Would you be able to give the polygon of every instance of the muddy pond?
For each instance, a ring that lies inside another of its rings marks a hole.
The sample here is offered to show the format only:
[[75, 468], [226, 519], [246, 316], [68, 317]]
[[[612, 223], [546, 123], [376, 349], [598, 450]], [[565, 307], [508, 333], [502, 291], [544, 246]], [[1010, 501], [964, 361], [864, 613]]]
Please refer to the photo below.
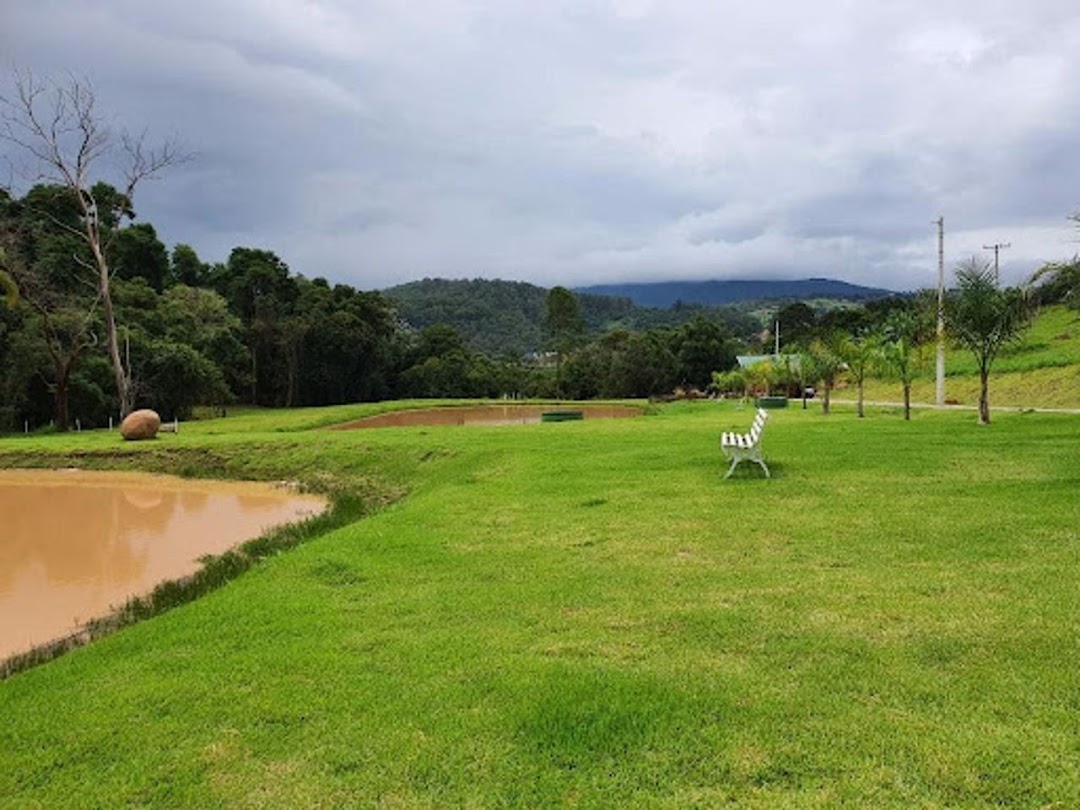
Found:
[[317, 514], [327, 507], [324, 500], [264, 484], [191, 480], [138, 473], [116, 473], [69, 470], [47, 471], [0, 471], [0, 659], [70, 634], [89, 619], [104, 616], [134, 595], [148, 594], [158, 583], [195, 573], [203, 555], [221, 553], [276, 526]]
[[581, 413], [584, 420], [638, 417], [642, 415], [642, 409], [630, 406], [582, 406], [575, 404], [566, 406], [540, 405], [493, 405], [431, 408], [393, 411], [333, 426], [335, 430], [367, 429], [372, 428], [433, 426], [474, 425], [492, 426], [539, 423], [545, 413], [573, 410]]

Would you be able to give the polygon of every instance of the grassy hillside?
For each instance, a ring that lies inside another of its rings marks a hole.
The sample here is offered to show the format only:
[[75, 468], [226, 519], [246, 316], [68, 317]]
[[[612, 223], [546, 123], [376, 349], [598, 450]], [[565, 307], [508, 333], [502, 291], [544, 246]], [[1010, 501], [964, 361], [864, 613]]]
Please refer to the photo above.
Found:
[[[1000, 372], [1021, 372], [1044, 368], [1057, 368], [1069, 365], [1080, 365], [1080, 313], [1061, 306], [1053, 306], [1045, 309], [1038, 314], [1017, 345], [1006, 348], [994, 362], [993, 370]], [[958, 348], [947, 353], [946, 376], [977, 374], [978, 367], [971, 353]]]
[[776, 411], [764, 434], [772, 481], [747, 468], [723, 483], [717, 433], [747, 426], [751, 412], [700, 401], [666, 406], [657, 415], [631, 420], [522, 426], [335, 432], [314, 427], [365, 412], [366, 408], [240, 415], [131, 448], [102, 433], [0, 440], [0, 463], [85, 463], [153, 467], [214, 459], [221, 470], [353, 482], [390, 495], [381, 511], [265, 562], [209, 596], [0, 683], [0, 807], [449, 807], [837, 807], [1067, 807], [1080, 805], [1076, 593], [1080, 592], [1080, 417], [1005, 413], [986, 429], [961, 412], [919, 412], [909, 424], [887, 410], [858, 421], [848, 412]]
[[[1080, 315], [1074, 310], [1055, 305], [1041, 312], [1018, 344], [1003, 351], [993, 364], [990, 382], [990, 404], [1026, 407], [1080, 408]], [[946, 399], [973, 406], [978, 401], [979, 389], [976, 363], [970, 352], [951, 346], [946, 353]], [[913, 399], [918, 402], [935, 401], [934, 347], [927, 347], [920, 374], [912, 389]], [[903, 396], [898, 382], [877, 378], [866, 383], [866, 396], [871, 400], [896, 401]], [[841, 396], [852, 397], [855, 393], [848, 389]]]

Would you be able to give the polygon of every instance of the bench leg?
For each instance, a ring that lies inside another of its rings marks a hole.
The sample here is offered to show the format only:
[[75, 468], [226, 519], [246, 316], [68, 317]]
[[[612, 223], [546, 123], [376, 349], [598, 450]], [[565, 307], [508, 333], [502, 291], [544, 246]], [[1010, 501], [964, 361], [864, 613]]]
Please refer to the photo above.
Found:
[[731, 455], [731, 463], [723, 479], [726, 480], [730, 477], [739, 463], [744, 460], [756, 462], [762, 469], [767, 479], [771, 478], [771, 474], [762, 456], [758, 453], [754, 453], [748, 454], [735, 451]]

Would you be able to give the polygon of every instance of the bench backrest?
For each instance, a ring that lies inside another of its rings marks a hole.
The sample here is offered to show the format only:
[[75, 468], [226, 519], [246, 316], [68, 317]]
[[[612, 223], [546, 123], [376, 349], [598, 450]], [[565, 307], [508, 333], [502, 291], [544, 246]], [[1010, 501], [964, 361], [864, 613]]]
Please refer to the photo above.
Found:
[[769, 415], [763, 409], [758, 409], [748, 434], [725, 433], [721, 435], [721, 447], [727, 447], [744, 448], [748, 446], [752, 447], [758, 444]]
[[748, 436], [752, 444], [757, 444], [763, 431], [766, 422], [768, 418], [768, 413], [764, 410], [759, 408], [756, 415], [750, 430]]

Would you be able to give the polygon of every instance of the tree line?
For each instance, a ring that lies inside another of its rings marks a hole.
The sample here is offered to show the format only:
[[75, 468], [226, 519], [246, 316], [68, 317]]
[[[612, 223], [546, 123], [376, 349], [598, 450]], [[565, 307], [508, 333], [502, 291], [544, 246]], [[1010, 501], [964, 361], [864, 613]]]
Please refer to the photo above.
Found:
[[635, 397], [668, 393], [677, 385], [705, 387], [714, 368], [730, 365], [742, 343], [723, 322], [700, 316], [678, 327], [661, 327], [639, 332], [619, 328], [592, 339], [585, 333], [577, 297], [560, 287], [550, 292], [565, 306], [561, 321], [546, 320], [528, 354], [472, 350], [458, 329], [441, 322], [418, 329], [401, 319], [391, 298], [295, 273], [273, 251], [237, 246], [224, 262], [205, 263], [190, 246], [179, 244], [168, 251], [151, 222], [132, 222], [131, 201], [113, 187], [98, 182], [90, 191], [96, 201], [103, 258], [109, 268], [108, 286], [128, 402], [125, 409], [105, 336], [108, 329], [91, 246], [80, 234], [86, 214], [72, 188], [53, 184], [34, 185], [20, 198], [0, 190], [0, 271], [4, 284], [0, 308], [0, 430], [11, 431], [51, 424], [57, 429], [104, 426], [135, 406], [155, 408], [166, 418], [187, 418], [197, 405], [223, 409], [236, 402], [271, 407], [313, 406], [392, 398], [481, 397]]
[[[186, 158], [172, 143], [149, 149], [141, 136], [115, 135], [102, 124], [91, 87], [75, 78], [58, 83], [16, 73], [14, 97], [0, 97], [0, 141], [26, 159], [27, 176], [37, 178], [22, 195], [0, 188], [0, 431], [52, 424], [57, 429], [102, 426], [138, 407], [153, 407], [166, 418], [186, 418], [197, 405], [221, 409], [238, 402], [273, 407], [311, 406], [404, 397], [565, 397], [578, 399], [664, 396], [677, 389], [731, 388], [737, 352], [760, 352], [770, 339], [744, 315], [684, 304], [667, 311], [637, 310], [621, 299], [580, 298], [561, 286], [544, 293], [542, 323], [532, 331], [513, 318], [492, 325], [498, 351], [478, 349], [449, 319], [461, 323], [461, 299], [416, 328], [387, 296], [296, 274], [270, 250], [237, 246], [224, 262], [205, 263], [189, 245], [166, 249], [150, 222], [136, 222], [134, 194], [141, 181]], [[788, 304], [778, 314], [787, 343], [797, 346], [806, 361], [784, 371], [786, 384], [824, 383], [825, 401], [841, 370], [870, 369], [868, 358], [887, 358], [887, 365], [906, 380], [913, 373], [915, 349], [927, 340], [925, 296], [893, 298], [819, 314], [804, 304]], [[950, 311], [953, 336], [976, 352], [984, 384], [996, 352], [1022, 328], [1029, 293], [999, 290], [983, 264], [962, 271]], [[1077, 305], [1077, 259], [1040, 270], [1035, 298]], [[493, 295], [501, 311], [525, 313], [539, 305], [539, 288], [518, 284], [506, 299], [506, 285], [475, 281], [471, 306]], [[489, 321], [478, 306], [465, 323]], [[112, 166], [114, 183], [100, 178]]]
[[[551, 292], [564, 306], [561, 321], [548, 323], [528, 356], [473, 351], [456, 328], [440, 322], [418, 329], [401, 320], [390, 299], [381, 294], [296, 274], [271, 250], [235, 247], [225, 262], [204, 263], [192, 247], [180, 243], [169, 252], [149, 221], [122, 225], [119, 212], [130, 204], [117, 189], [98, 183], [92, 190], [98, 206], [104, 258], [110, 269], [109, 291], [130, 404], [154, 408], [167, 418], [186, 418], [198, 404], [222, 409], [234, 403], [289, 407], [408, 397], [631, 397], [668, 393], [678, 384], [705, 387], [713, 369], [731, 364], [740, 344], [723, 323], [699, 316], [682, 326], [635, 332], [617, 329], [591, 341], [583, 332], [576, 296], [560, 287]], [[0, 191], [0, 242], [6, 297], [0, 311], [0, 429], [8, 431], [51, 423], [58, 429], [103, 426], [124, 412], [105, 339], [107, 328], [90, 245], [78, 235], [85, 215], [71, 189], [57, 185], [36, 185], [20, 198]], [[552, 363], [548, 347], [561, 359]]]
[[[296, 274], [271, 250], [236, 247], [224, 262], [206, 263], [186, 244], [167, 250], [150, 222], [120, 224], [131, 202], [117, 189], [98, 183], [94, 188], [117, 336], [132, 404], [184, 419], [199, 405], [221, 409], [238, 402], [273, 407], [310, 406], [394, 398], [501, 397], [629, 398], [666, 396], [676, 389], [728, 392], [778, 388], [795, 394], [815, 384], [826, 399], [842, 372], [858, 385], [867, 373], [893, 373], [906, 393], [924, 355], [918, 353], [935, 339], [935, 299], [929, 294], [884, 299], [820, 312], [799, 301], [778, 307], [785, 356], [799, 356], [798, 368], [773, 365], [736, 371], [737, 354], [771, 351], [772, 334], [737, 335], [725, 320], [699, 313], [682, 324], [637, 330], [616, 326], [599, 332], [587, 330], [579, 297], [559, 286], [547, 293], [545, 317], [533, 353], [494, 353], [473, 350], [459, 330], [442, 322], [417, 329], [402, 320], [390, 297]], [[69, 187], [37, 184], [20, 197], [0, 193], [0, 431], [52, 423], [57, 429], [103, 426], [122, 413], [92, 249], [78, 234], [86, 215]], [[958, 272], [958, 288], [950, 294], [950, 334], [976, 350], [984, 379], [997, 352], [1023, 326], [1022, 307], [1033, 302], [1077, 304], [1078, 261], [1048, 265], [1029, 294], [998, 289], [986, 264], [973, 260]], [[974, 305], [965, 339], [961, 303]], [[1005, 330], [995, 318], [1012, 317]]]

